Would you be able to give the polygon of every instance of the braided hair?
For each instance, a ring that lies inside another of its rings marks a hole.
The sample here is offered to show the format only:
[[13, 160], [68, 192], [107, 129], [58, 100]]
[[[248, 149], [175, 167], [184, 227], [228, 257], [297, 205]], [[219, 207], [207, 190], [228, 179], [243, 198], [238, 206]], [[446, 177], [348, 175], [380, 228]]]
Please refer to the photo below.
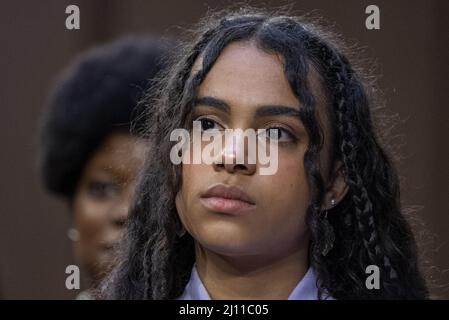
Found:
[[[311, 190], [311, 198], [305, 220], [311, 236], [308, 258], [318, 277], [319, 297], [325, 292], [338, 299], [419, 299], [428, 297], [426, 285], [418, 267], [417, 251], [412, 231], [401, 211], [398, 177], [391, 160], [382, 148], [371, 118], [371, 102], [367, 94], [367, 87], [360, 75], [351, 65], [341, 46], [336, 44], [333, 36], [298, 17], [263, 12], [252, 8], [246, 8], [231, 12], [218, 13], [203, 20], [198, 26], [193, 38], [184, 45], [179, 55], [160, 82], [158, 94], [146, 96], [142, 103], [154, 106], [146, 131], [151, 147], [130, 215], [127, 235], [122, 248], [120, 263], [100, 289], [100, 297], [115, 299], [173, 299], [181, 295], [189, 278], [195, 259], [193, 238], [188, 234], [177, 236], [180, 224], [175, 205], [175, 197], [181, 186], [181, 168], [170, 163], [169, 154], [173, 144], [168, 137], [175, 128], [188, 128], [192, 106], [199, 86], [225, 47], [235, 41], [253, 41], [260, 49], [283, 56], [285, 75], [293, 92], [301, 103], [300, 116], [309, 136], [309, 144], [303, 160]], [[317, 159], [323, 144], [323, 131], [316, 118], [316, 98], [310, 88], [310, 76], [313, 72], [318, 75], [326, 102], [326, 112], [331, 129], [332, 151], [331, 162], [341, 161], [348, 191], [343, 200], [330, 211], [329, 222], [335, 231], [335, 242], [333, 248], [325, 257], [322, 253], [325, 227], [320, 216], [325, 190]], [[381, 289], [367, 290], [365, 267], [376, 264], [381, 272]], [[195, 63], [200, 60], [199, 71], [194, 72]]]

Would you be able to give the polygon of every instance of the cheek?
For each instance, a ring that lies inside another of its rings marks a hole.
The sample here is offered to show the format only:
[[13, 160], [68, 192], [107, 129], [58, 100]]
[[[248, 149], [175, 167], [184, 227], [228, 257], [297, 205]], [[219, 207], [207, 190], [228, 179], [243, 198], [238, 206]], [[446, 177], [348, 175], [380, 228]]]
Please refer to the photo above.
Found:
[[284, 200], [295, 198], [298, 202], [299, 199], [302, 202], [307, 201], [309, 196], [309, 188], [304, 165], [303, 158], [298, 156], [287, 155], [279, 154], [279, 165], [277, 173], [272, 176], [273, 182], [273, 187], [277, 190], [283, 190], [277, 194], [281, 197], [284, 197]]
[[277, 173], [271, 176], [260, 176], [266, 182], [259, 184], [264, 186], [262, 190], [266, 197], [270, 201], [265, 201], [265, 205], [270, 206], [270, 209], [266, 211], [272, 213], [270, 219], [278, 221], [280, 220], [297, 225], [304, 225], [304, 218], [310, 201], [309, 188], [304, 168], [302, 159], [298, 157], [293, 157], [285, 155], [280, 155], [279, 167]]
[[86, 195], [82, 194], [75, 198], [73, 212], [76, 226], [80, 234], [80, 243], [91, 242], [98, 238], [99, 235], [107, 221], [107, 213], [110, 209], [110, 204], [107, 202], [103, 202], [95, 201]]
[[184, 226], [190, 231], [194, 223], [191, 213], [196, 211], [195, 207], [199, 205], [197, 200], [205, 183], [207, 183], [207, 173], [210, 166], [202, 164], [184, 164], [182, 168], [182, 186], [176, 197], [176, 207], [180, 218]]

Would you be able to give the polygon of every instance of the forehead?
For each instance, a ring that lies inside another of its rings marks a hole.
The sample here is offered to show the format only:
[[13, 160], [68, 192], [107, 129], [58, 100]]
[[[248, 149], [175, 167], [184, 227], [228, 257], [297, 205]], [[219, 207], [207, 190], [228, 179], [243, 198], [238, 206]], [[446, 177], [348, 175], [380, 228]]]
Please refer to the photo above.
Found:
[[259, 49], [253, 42], [233, 42], [224, 49], [202, 83], [199, 89], [199, 96], [205, 95], [212, 96], [227, 100], [229, 104], [252, 106], [264, 104], [283, 104], [299, 108], [299, 102], [291, 89], [289, 84], [284, 74], [284, 69], [282, 58], [278, 55], [268, 53]]
[[147, 148], [145, 141], [143, 139], [124, 133], [115, 133], [108, 136], [92, 157], [86, 169], [95, 170], [118, 170], [122, 172], [132, 172], [136, 170], [141, 166], [144, 159]]

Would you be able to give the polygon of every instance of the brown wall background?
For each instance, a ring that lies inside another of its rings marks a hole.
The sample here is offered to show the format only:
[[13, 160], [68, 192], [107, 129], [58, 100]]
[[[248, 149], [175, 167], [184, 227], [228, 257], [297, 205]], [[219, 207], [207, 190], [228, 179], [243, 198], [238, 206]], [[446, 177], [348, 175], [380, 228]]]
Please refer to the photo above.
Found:
[[[36, 136], [38, 121], [50, 84], [74, 55], [93, 45], [99, 44], [128, 33], [178, 34], [181, 29], [194, 23], [210, 8], [222, 8], [232, 1], [166, 1], [47, 0], [43, 1], [5, 0], [0, 3], [0, 30], [1, 48], [0, 71], [0, 136], [2, 140], [0, 155], [1, 180], [0, 191], [0, 297], [10, 299], [72, 299], [76, 293], [65, 289], [65, 267], [73, 262], [71, 255], [71, 245], [65, 233], [70, 226], [70, 217], [64, 204], [45, 194], [41, 187], [35, 161], [38, 148]], [[404, 121], [396, 131], [401, 135], [403, 158], [398, 167], [402, 178], [403, 204], [423, 206], [418, 213], [427, 226], [433, 242], [421, 240], [426, 246], [426, 252], [435, 267], [435, 278], [442, 285], [449, 283], [449, 150], [448, 57], [448, 29], [446, 15], [449, 11], [449, 1], [343, 1], [305, 0], [301, 1], [250, 1], [251, 4], [269, 6], [292, 3], [294, 9], [321, 15], [347, 39], [365, 47], [369, 58], [377, 62], [380, 87], [383, 91], [388, 111], [397, 112]], [[65, 30], [65, 7], [71, 4], [79, 5], [81, 13], [81, 29], [76, 31]], [[365, 8], [371, 4], [379, 5], [381, 15], [381, 30], [370, 30], [365, 29]], [[433, 290], [443, 297], [449, 298], [448, 287]]]

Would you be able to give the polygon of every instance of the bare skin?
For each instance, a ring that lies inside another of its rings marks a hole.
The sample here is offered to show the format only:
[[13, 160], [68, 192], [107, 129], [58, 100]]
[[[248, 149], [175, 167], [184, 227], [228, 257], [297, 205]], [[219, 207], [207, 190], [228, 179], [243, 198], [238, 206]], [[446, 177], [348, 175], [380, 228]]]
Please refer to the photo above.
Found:
[[[182, 170], [183, 184], [176, 198], [176, 204], [179, 216], [185, 228], [196, 241], [196, 263], [199, 275], [212, 299], [286, 299], [309, 268], [308, 258], [309, 236], [305, 221], [306, 211], [309, 204], [310, 190], [307, 182], [303, 159], [308, 143], [307, 133], [299, 118], [291, 116], [292, 112], [274, 115], [269, 113], [260, 116], [262, 110], [268, 110], [270, 106], [282, 106], [283, 110], [298, 111], [300, 104], [284, 75], [282, 60], [279, 56], [263, 52], [250, 42], [237, 42], [226, 47], [199, 88], [198, 98], [208, 97], [227, 105], [227, 110], [203, 102], [195, 107], [193, 119], [203, 121], [205, 130], [212, 128], [246, 129], [273, 128], [280, 129], [278, 171], [273, 175], [259, 175], [259, 163], [242, 165], [204, 164], [184, 164]], [[253, 205], [242, 214], [229, 214], [211, 210], [200, 200], [208, 188], [217, 183], [234, 186], [245, 192], [253, 201]], [[338, 204], [348, 189], [337, 164], [331, 171], [329, 160], [330, 142], [325, 141], [320, 166], [325, 174], [327, 189], [325, 203], [329, 208], [331, 199], [335, 199]], [[233, 154], [223, 153], [222, 157], [233, 157]]]
[[146, 147], [144, 140], [122, 133], [116, 133], [110, 135], [92, 156], [86, 165], [74, 196], [73, 208], [74, 223], [79, 233], [79, 240], [74, 243], [75, 255], [86, 269], [95, 284], [110, 270], [113, 260], [113, 247], [121, 237], [124, 225], [127, 219], [130, 205], [138, 174], [143, 164]]

